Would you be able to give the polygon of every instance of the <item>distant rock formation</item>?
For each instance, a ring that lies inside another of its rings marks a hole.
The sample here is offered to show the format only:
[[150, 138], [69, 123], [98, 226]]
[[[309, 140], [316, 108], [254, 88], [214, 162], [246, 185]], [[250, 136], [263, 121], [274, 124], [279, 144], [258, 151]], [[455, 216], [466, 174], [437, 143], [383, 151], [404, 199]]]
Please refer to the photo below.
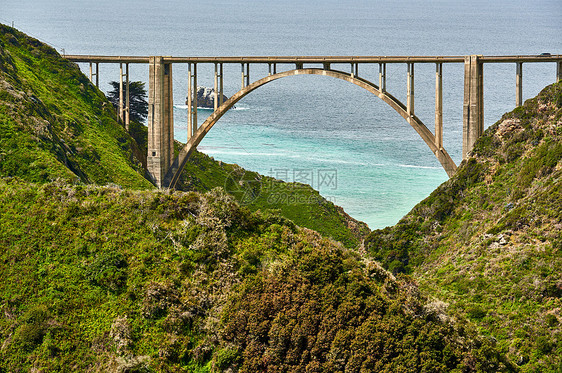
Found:
[[[197, 107], [202, 108], [209, 108], [214, 109], [215, 93], [214, 88], [205, 87], [201, 86], [197, 86]], [[229, 98], [223, 94], [222, 97], [224, 103]], [[187, 97], [186, 99], [186, 105], [188, 105]]]

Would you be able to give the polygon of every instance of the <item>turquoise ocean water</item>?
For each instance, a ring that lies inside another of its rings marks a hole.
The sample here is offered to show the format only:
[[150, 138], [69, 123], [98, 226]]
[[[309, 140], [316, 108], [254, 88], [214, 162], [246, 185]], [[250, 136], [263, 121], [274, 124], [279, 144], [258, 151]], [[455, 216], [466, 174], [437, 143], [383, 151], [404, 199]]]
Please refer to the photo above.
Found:
[[[0, 4], [0, 22], [10, 24], [68, 54], [205, 56], [270, 55], [486, 55], [562, 53], [562, 3], [558, 0], [516, 1], [419, 1], [415, 0], [377, 1], [225, 1], [203, 2], [173, 0], [164, 2], [138, 1], [3, 0]], [[278, 80], [253, 92], [222, 118], [198, 148], [217, 159], [289, 181], [306, 181], [354, 217], [376, 228], [392, 225], [447, 178], [439, 163], [413, 129], [395, 112], [376, 97], [349, 83], [322, 76], [298, 76]], [[462, 138], [463, 65], [444, 65], [444, 145], [456, 162], [460, 162]], [[485, 123], [488, 127], [505, 112], [513, 109], [515, 101], [515, 65], [506, 64], [485, 66]], [[434, 65], [416, 65], [415, 104], [416, 113], [432, 130], [434, 121]], [[187, 65], [173, 65], [176, 139], [186, 140], [186, 116]], [[555, 64], [524, 64], [524, 99], [534, 96], [555, 78]], [[388, 65], [387, 89], [404, 102], [406, 97], [406, 65]], [[240, 88], [240, 66], [225, 68], [225, 93], [230, 96]], [[108, 81], [119, 79], [118, 65], [102, 65], [100, 75], [103, 91], [109, 91]], [[213, 86], [213, 65], [199, 65], [199, 85]], [[376, 82], [378, 78], [378, 66], [360, 65], [359, 75]], [[131, 79], [147, 81], [148, 66], [131, 66]], [[255, 80], [267, 75], [267, 67], [252, 67], [251, 78]], [[201, 124], [210, 111], [199, 111]], [[333, 66], [349, 72], [350, 66]]]

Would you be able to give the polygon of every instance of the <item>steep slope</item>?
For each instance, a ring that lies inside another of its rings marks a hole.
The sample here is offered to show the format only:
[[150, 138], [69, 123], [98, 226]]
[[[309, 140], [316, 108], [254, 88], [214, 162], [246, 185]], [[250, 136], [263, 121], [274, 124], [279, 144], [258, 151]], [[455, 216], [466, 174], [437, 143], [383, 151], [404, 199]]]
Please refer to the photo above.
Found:
[[25, 371], [156, 372], [185, 371], [196, 372], [223, 371], [391, 372], [404, 371], [437, 372], [512, 371], [487, 338], [478, 338], [472, 330], [448, 317], [440, 302], [430, 302], [407, 277], [396, 279], [374, 262], [362, 259], [357, 253], [277, 216], [251, 213], [218, 188], [203, 195], [193, 192], [131, 191], [113, 187], [75, 186], [57, 182], [36, 185], [12, 178], [0, 181], [0, 247], [0, 371], [12, 372]]
[[133, 157], [134, 142], [118, 122], [112, 108], [101, 91], [94, 87], [75, 64], [61, 58], [55, 50], [36, 40], [10, 27], [0, 24], [0, 176], [16, 176], [32, 181], [41, 182], [62, 178], [66, 180], [100, 184], [115, 183], [124, 187], [151, 188], [151, 183], [146, 180], [140, 162]]
[[191, 157], [185, 168], [178, 187], [179, 190], [204, 192], [219, 186], [223, 188], [241, 204], [253, 211], [270, 211], [281, 215], [291, 220], [300, 226], [315, 230], [325, 236], [341, 242], [348, 248], [356, 248], [370, 231], [366, 224], [352, 218], [340, 207], [322, 197], [318, 192], [308, 185], [300, 183], [288, 183], [244, 169], [235, 164], [230, 164], [214, 160], [203, 153], [195, 152]]
[[526, 371], [556, 372], [562, 370], [562, 278], [560, 272], [562, 265], [562, 82], [545, 88], [538, 96], [508, 114], [488, 129], [476, 144], [471, 157], [461, 165], [456, 175], [441, 186], [415, 208], [394, 227], [372, 232], [366, 241], [367, 251], [395, 272], [411, 272], [424, 288], [439, 298], [450, 303], [452, 312], [470, 318], [483, 333], [498, 341], [498, 346]]

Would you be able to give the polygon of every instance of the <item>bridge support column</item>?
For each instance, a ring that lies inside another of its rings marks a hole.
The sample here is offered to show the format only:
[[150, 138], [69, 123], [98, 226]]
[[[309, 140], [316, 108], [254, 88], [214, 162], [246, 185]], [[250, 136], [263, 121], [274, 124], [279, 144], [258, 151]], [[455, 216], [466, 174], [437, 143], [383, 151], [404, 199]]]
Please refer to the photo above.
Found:
[[468, 154], [472, 149], [476, 141], [482, 134], [484, 129], [483, 110], [483, 69], [482, 64], [479, 60], [479, 55], [465, 56], [464, 94], [463, 115], [463, 159], [467, 158]]
[[219, 88], [218, 79], [219, 81], [218, 74], [218, 65], [219, 64], [215, 63], [214, 80], [214, 111], [216, 111], [218, 107], [219, 92]]
[[149, 59], [149, 102], [148, 125], [148, 148], [147, 167], [150, 174], [159, 188], [163, 187], [163, 180], [174, 158], [174, 138], [173, 115], [173, 102], [172, 67], [171, 63], [164, 63], [163, 57], [157, 56], [151, 56]]
[[435, 100], [435, 144], [438, 149], [443, 149], [443, 101], [442, 78], [442, 63], [436, 63], [436, 77]]
[[[129, 130], [130, 118], [130, 92], [129, 69], [129, 64], [127, 63], [124, 65], [126, 66], [125, 73], [123, 73], [123, 65], [124, 64], [120, 63], [120, 74], [119, 97], [119, 116], [121, 120], [124, 124], [127, 131]], [[125, 78], [125, 93], [124, 90], [124, 83], [123, 78]]]
[[96, 68], [95, 69], [95, 74], [93, 71], [93, 64], [91, 61], [89, 65], [90, 69], [90, 73], [89, 71], [90, 79], [91, 83], [94, 83], [93, 78], [94, 75], [96, 78], [95, 84], [99, 89], [99, 63], [95, 63]]
[[386, 91], [386, 63], [379, 63], [379, 89], [381, 93], [382, 93]]
[[518, 107], [522, 105], [522, 78], [523, 70], [522, 65], [524, 65], [520, 62], [516, 63], [516, 107]]
[[562, 81], [562, 61], [557, 61], [557, 75], [556, 82]]
[[197, 114], [197, 108], [198, 104], [197, 97], [197, 64], [188, 63], [188, 90], [187, 103], [186, 101], [188, 107], [187, 112], [188, 117], [187, 130], [187, 142], [193, 135], [197, 130], [198, 123]]
[[248, 63], [242, 63], [241, 66], [241, 89], [243, 89], [247, 86], [250, 85], [250, 64]]
[[224, 86], [223, 69], [223, 65], [222, 62], [219, 66], [219, 106], [222, 106], [223, 102], [224, 94], [223, 95], [224, 90]]
[[407, 112], [410, 119], [412, 115], [414, 115], [414, 64], [412, 63], [408, 63], [407, 89]]
[[119, 117], [122, 123], [123, 121], [124, 123], [124, 117], [123, 102], [124, 98], [123, 87], [123, 65], [124, 64], [120, 63], [120, 70], [119, 91]]

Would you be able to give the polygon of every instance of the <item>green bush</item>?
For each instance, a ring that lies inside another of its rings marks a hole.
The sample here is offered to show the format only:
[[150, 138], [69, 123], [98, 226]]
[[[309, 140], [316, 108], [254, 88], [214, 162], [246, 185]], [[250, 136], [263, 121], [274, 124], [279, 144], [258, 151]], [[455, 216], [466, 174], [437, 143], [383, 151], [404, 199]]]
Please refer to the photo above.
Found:
[[110, 291], [117, 293], [123, 291], [127, 281], [127, 270], [128, 264], [124, 255], [115, 251], [108, 251], [98, 254], [92, 263], [86, 269], [88, 279], [91, 283], [102, 287]]

